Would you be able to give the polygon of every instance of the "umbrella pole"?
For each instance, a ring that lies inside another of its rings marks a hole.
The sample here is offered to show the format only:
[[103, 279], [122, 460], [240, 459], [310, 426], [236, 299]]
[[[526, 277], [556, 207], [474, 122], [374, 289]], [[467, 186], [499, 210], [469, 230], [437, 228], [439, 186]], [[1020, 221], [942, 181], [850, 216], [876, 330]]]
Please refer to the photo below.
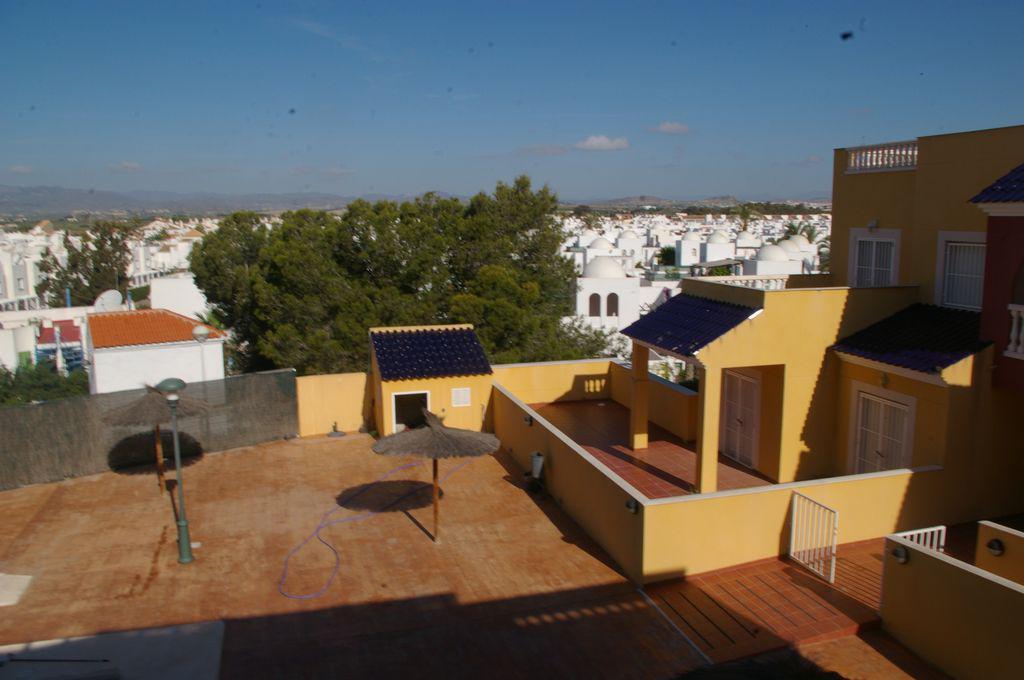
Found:
[[158, 487], [162, 492], [164, 484], [164, 474], [165, 472], [161, 433], [159, 423], [155, 427], [155, 440], [156, 466], [158, 478]]
[[440, 541], [439, 532], [439, 497], [438, 474], [438, 460], [433, 458], [433, 502], [434, 524], [434, 542], [436, 543]]

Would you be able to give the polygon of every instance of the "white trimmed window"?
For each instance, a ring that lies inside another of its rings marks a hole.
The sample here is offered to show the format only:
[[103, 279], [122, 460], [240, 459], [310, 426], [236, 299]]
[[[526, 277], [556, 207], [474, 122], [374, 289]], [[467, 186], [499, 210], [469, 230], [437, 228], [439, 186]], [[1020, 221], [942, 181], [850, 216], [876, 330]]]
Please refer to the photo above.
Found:
[[910, 410], [907, 405], [888, 400], [865, 392], [859, 392], [857, 398], [857, 419], [855, 449], [855, 470], [858, 474], [898, 468], [909, 467], [911, 461], [909, 439]]
[[452, 407], [467, 407], [471, 405], [471, 388], [467, 387], [462, 387], [460, 388], [452, 388], [451, 397]]
[[945, 242], [942, 305], [977, 310], [981, 310], [984, 273], [985, 243]]
[[860, 238], [856, 242], [855, 286], [860, 287], [876, 287], [894, 285], [893, 276], [896, 251], [895, 241], [888, 239], [880, 239]]

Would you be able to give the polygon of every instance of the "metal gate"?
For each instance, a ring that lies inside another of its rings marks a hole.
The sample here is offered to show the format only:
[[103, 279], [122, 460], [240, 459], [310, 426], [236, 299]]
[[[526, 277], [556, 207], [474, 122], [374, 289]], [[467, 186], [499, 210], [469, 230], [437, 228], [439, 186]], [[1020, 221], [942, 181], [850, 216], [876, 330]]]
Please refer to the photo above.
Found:
[[789, 557], [796, 562], [831, 583], [835, 582], [835, 574], [838, 526], [838, 511], [794, 491], [791, 503], [791, 515]]

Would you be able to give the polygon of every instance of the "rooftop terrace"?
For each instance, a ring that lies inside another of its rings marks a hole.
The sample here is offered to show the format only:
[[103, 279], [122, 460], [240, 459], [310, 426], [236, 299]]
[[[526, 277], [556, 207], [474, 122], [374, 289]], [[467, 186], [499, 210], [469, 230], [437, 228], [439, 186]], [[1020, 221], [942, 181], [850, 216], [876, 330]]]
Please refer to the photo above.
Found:
[[[418, 494], [387, 512], [327, 528], [321, 533], [340, 553], [340, 572], [321, 598], [290, 600], [277, 591], [286, 554], [311, 534], [326, 512], [336, 510], [330, 519], [350, 518], [361, 511], [338, 507], [338, 496], [375, 480], [405, 461], [372, 455], [368, 435], [349, 435], [342, 439], [321, 438], [272, 443], [205, 456], [184, 470], [196, 562], [179, 566], [169, 495], [157, 491], [151, 469], [141, 474], [108, 473], [0, 492], [0, 572], [34, 576], [19, 603], [1, 610], [0, 644], [220, 619], [226, 621], [220, 677], [288, 676], [379, 677], [415, 672], [419, 675], [492, 675], [498, 663], [507, 677], [534, 676], [538, 658], [553, 674], [667, 677], [698, 665], [699, 659], [689, 646], [616, 569], [607, 555], [550, 501], [533, 497], [518, 486], [522, 474], [502, 455], [479, 458], [456, 471], [443, 485], [444, 542], [434, 545], [422, 527], [429, 526], [429, 493]], [[285, 592], [307, 595], [321, 588], [332, 571], [333, 554], [315, 539], [292, 559]], [[362, 499], [379, 508], [429, 480], [429, 465], [419, 465], [395, 475]], [[443, 462], [442, 476], [459, 464]]]

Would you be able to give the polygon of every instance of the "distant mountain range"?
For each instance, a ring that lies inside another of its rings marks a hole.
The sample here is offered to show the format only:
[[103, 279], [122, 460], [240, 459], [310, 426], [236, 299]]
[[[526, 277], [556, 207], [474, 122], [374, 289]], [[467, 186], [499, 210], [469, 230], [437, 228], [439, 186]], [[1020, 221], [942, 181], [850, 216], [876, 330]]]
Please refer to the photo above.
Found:
[[212, 193], [181, 193], [162, 191], [130, 191], [120, 192], [64, 188], [55, 186], [37, 186], [29, 187], [0, 185], [0, 215], [59, 216], [84, 212], [98, 214], [124, 213], [147, 214], [220, 214], [240, 210], [250, 210], [258, 212], [275, 212], [305, 208], [330, 210], [342, 208], [357, 198], [373, 201], [380, 200], [406, 200], [414, 197], [405, 195], [368, 194], [356, 197], [313, 192], [232, 194]]
[[[67, 188], [54, 186], [14, 186], [0, 185], [0, 216], [53, 217], [77, 213], [110, 214], [175, 214], [206, 215], [221, 214], [239, 210], [251, 210], [259, 212], [276, 212], [305, 208], [331, 210], [340, 209], [357, 198], [368, 200], [409, 200], [413, 195], [366, 194], [357, 197], [313, 192], [232, 194], [212, 193], [181, 193], [162, 191], [127, 191], [121, 192]], [[565, 201], [566, 206], [586, 203], [597, 209], [612, 210], [629, 210], [649, 205], [661, 208], [692, 206], [736, 206], [741, 201], [732, 195], [695, 200], [666, 199], [653, 196], [640, 195], [609, 200]], [[819, 199], [798, 198], [806, 202], [829, 202], [827, 196]], [[454, 195], [438, 192], [440, 196], [450, 197]]]

